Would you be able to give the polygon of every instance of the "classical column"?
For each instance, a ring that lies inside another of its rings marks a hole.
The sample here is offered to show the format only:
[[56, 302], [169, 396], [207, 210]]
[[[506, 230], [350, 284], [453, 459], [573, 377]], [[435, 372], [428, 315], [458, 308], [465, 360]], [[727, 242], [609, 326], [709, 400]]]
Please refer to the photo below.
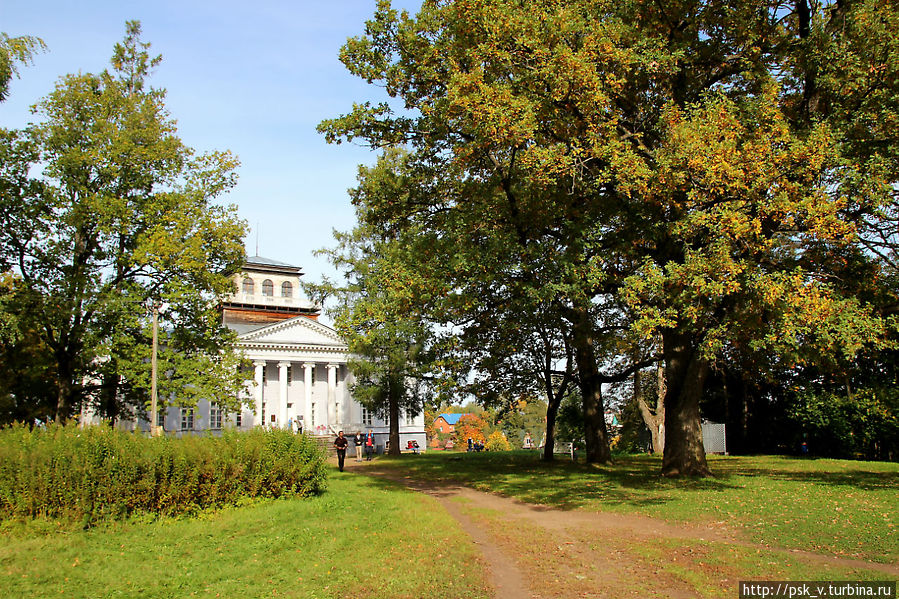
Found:
[[281, 421], [279, 426], [286, 429], [288, 421], [288, 410], [287, 406], [288, 402], [288, 379], [287, 381], [289, 362], [278, 362], [279, 372], [279, 392]]
[[337, 364], [327, 364], [328, 374], [328, 394], [329, 416], [329, 423], [337, 425], [342, 425], [343, 421], [342, 415], [342, 411], [336, 401], [336, 373], [338, 366]]
[[312, 409], [313, 395], [312, 382], [314, 363], [304, 363], [304, 400], [304, 430], [314, 434], [312, 427]]
[[257, 426], [264, 425], [263, 416], [263, 370], [265, 367], [266, 361], [254, 361], [255, 371], [255, 412], [254, 424]]

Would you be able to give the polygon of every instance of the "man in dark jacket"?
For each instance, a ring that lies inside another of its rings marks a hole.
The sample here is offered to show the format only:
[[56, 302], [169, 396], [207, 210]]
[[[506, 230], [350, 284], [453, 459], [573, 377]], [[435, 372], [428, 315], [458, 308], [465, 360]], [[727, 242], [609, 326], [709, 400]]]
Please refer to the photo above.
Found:
[[333, 444], [337, 452], [339, 471], [344, 472], [344, 464], [347, 445], [348, 447], [348, 440], [344, 436], [344, 432], [341, 430], [338, 435]]

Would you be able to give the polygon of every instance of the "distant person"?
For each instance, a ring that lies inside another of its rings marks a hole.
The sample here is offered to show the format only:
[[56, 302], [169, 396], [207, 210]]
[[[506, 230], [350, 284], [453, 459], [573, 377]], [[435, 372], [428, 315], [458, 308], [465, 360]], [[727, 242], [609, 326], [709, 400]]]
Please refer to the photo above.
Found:
[[294, 422], [292, 417], [288, 419], [287, 424], [287, 430], [291, 432], [292, 434], [294, 431]]
[[337, 451], [339, 472], [343, 472], [346, 453], [346, 449], [348, 445], [348, 440], [344, 436], [344, 431], [340, 430], [333, 444]]
[[362, 459], [363, 446], [365, 439], [360, 430], [354, 435], [354, 442], [356, 453], [356, 461], [361, 463]]
[[468, 452], [472, 452], [473, 450], [473, 440], [470, 436], [467, 440], [468, 449], [467, 450]]
[[418, 442], [413, 440], [411, 443], [411, 447], [414, 454], [419, 454], [420, 450], [420, 446], [419, 446]]
[[529, 432], [526, 432], [526, 433], [523, 444], [523, 448], [526, 449], [533, 449], [533, 442], [532, 440]]
[[375, 439], [372, 430], [370, 429], [365, 439], [364, 447], [367, 461], [371, 461], [374, 451], [374, 443]]

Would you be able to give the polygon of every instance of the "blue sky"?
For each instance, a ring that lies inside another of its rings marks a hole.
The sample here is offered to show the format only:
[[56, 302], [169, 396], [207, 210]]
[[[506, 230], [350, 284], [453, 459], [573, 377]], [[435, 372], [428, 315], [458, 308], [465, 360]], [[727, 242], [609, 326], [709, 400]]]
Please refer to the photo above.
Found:
[[[135, 1], [127, 0], [3, 0], [0, 6], [0, 30], [10, 35], [36, 35], [47, 43], [48, 51], [36, 57], [33, 65], [20, 67], [20, 78], [12, 82], [9, 99], [0, 105], [0, 127], [21, 127], [34, 118], [28, 108], [52, 89], [57, 79], [68, 72], [98, 72], [107, 67], [113, 45], [124, 37], [126, 20], [138, 19], [143, 25], [143, 40], [152, 43], [151, 54], [164, 56], [150, 83], [167, 90], [167, 107], [177, 121], [182, 141], [199, 151], [228, 148], [241, 159], [239, 186], [224, 200], [237, 205], [239, 213], [253, 228], [247, 240], [247, 252], [254, 255], [258, 233], [260, 255], [302, 266], [308, 280], [317, 281], [323, 273], [335, 274], [325, 259], [311, 255], [315, 249], [333, 245], [332, 230], [351, 230], [355, 217], [346, 190], [354, 186], [358, 163], [372, 164], [376, 156], [365, 148], [353, 145], [328, 145], [314, 129], [321, 120], [350, 111], [353, 102], [385, 99], [381, 90], [351, 76], [337, 58], [339, 49], [348, 37], [359, 35], [375, 9], [376, 0], [274, 1], [236, 2], [228, 0]], [[415, 12], [421, 0], [394, 0], [394, 6]]]

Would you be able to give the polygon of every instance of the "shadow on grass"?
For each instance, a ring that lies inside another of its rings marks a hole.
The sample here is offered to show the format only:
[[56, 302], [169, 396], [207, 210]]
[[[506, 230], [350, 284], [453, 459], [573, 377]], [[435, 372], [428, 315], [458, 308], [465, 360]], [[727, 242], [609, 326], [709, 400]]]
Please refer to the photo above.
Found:
[[431, 454], [380, 459], [377, 466], [428, 483], [435, 491], [442, 485], [461, 485], [514, 497], [528, 503], [545, 505], [557, 509], [570, 510], [592, 505], [647, 507], [685, 501], [693, 493], [712, 493], [745, 488], [752, 477], [872, 490], [896, 489], [899, 485], [899, 468], [847, 468], [845, 461], [838, 464], [816, 464], [812, 461], [768, 456], [711, 458], [713, 477], [668, 479], [660, 476], [661, 459], [654, 456], [619, 456], [612, 465], [596, 466], [563, 459], [545, 463], [538, 452], [515, 451], [498, 453]]

